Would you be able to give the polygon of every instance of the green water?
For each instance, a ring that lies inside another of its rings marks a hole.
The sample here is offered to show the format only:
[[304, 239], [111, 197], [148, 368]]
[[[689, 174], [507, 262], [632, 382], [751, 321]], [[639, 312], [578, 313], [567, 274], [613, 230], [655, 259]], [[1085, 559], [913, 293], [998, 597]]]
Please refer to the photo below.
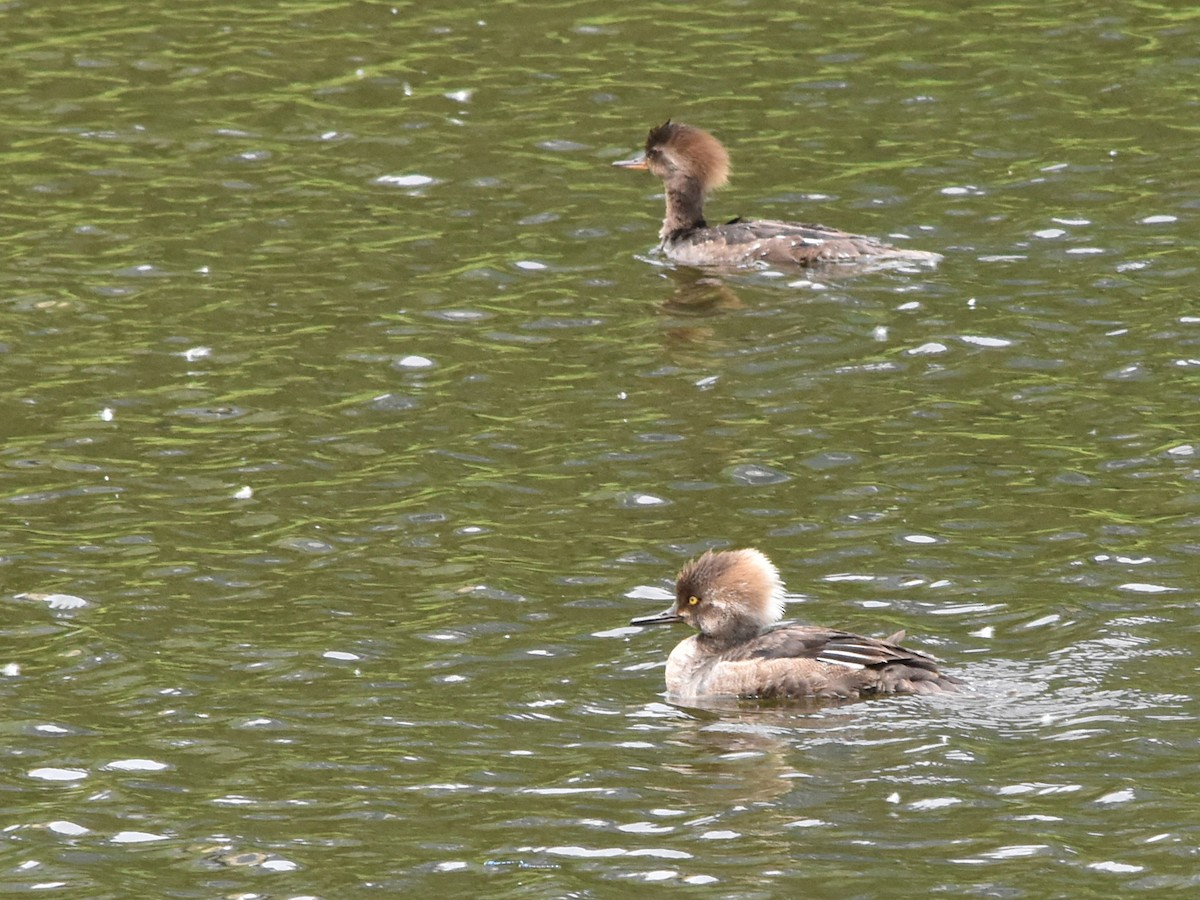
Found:
[[[8, 4], [0, 12], [6, 50], [0, 104], [7, 189], [0, 199], [0, 648], [4, 793], [0, 888], [68, 896], [353, 896], [370, 893], [605, 897], [648, 883], [714, 896], [865, 897], [933, 893], [1035, 898], [1195, 891], [1200, 838], [1195, 784], [1200, 485], [1200, 304], [1196, 303], [1198, 13], [1170, 6], [1082, 3], [912, 7], [650, 3], [624, 9], [584, 1], [540, 7], [358, 4]], [[777, 707], [692, 710], [664, 702], [661, 665], [680, 632], [626, 628], [630, 616], [657, 610], [680, 563], [710, 545], [765, 550], [790, 584], [793, 617], [877, 634], [902, 629], [977, 689], [964, 697], [883, 701], [824, 711]], [[740, 215], [814, 220], [945, 254], [939, 270], [842, 278], [785, 273], [703, 277], [649, 260], [662, 209], [654, 180], [609, 168], [668, 115], [710, 128], [729, 146], [734, 178], [710, 205], [713, 220]]]

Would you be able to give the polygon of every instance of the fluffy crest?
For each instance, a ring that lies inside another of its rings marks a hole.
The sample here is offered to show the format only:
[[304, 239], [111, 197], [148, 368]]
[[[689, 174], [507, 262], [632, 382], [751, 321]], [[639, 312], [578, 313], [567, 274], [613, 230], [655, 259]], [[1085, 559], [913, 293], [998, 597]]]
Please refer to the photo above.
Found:
[[709, 133], [699, 128], [681, 123], [674, 123], [668, 119], [665, 123], [651, 129], [648, 135], [645, 150], [647, 159], [652, 159], [658, 154], [664, 156], [674, 168], [700, 181], [706, 191], [726, 184], [730, 168], [728, 153], [718, 140]]
[[765, 555], [756, 549], [747, 548], [733, 551], [708, 551], [685, 565], [678, 575], [676, 585], [677, 597], [685, 604], [688, 597], [695, 596], [740, 612], [765, 626], [782, 618], [784, 610], [784, 587], [776, 567]]

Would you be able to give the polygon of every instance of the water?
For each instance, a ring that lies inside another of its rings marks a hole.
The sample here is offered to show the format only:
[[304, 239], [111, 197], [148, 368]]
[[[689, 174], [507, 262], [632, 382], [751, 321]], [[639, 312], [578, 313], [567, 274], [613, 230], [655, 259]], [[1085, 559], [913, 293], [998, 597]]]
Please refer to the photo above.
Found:
[[[1171, 7], [1011, 4], [1002, 8], [806, 6], [797, 12], [730, 4], [699, 13], [652, 2], [627, 11], [581, 1], [548, 9], [317, 5], [9, 7], [2, 12], [10, 72], [0, 89], [7, 138], [0, 344], [0, 557], [4, 731], [3, 889], [92, 896], [343, 896], [373, 889], [506, 896], [603, 896], [638, 883], [680, 885], [719, 896], [876, 896], [893, 890], [1030, 897], [1194, 891], [1200, 816], [1194, 786], [1200, 309], [1195, 302], [1197, 16]], [[706, 546], [753, 546], [771, 554], [790, 584], [793, 617], [882, 635], [901, 628], [977, 689], [969, 695], [814, 709], [749, 704], [689, 710], [664, 702], [661, 665], [680, 631], [628, 629], [628, 618], [660, 608], [679, 564]], [[945, 253], [938, 271], [843, 278], [786, 273], [708, 277], [647, 262], [662, 209], [653, 180], [609, 168], [668, 115], [713, 129], [729, 146], [735, 172], [710, 212], [815, 220]]]

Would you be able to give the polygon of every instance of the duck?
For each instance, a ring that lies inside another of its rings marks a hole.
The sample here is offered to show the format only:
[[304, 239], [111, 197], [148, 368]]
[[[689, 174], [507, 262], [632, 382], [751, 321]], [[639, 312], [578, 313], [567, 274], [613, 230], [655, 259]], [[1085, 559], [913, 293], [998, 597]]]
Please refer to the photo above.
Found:
[[776, 265], [806, 267], [824, 264], [854, 264], [858, 267], [903, 264], [936, 265], [942, 255], [927, 251], [899, 248], [875, 239], [816, 224], [736, 218], [722, 225], [708, 225], [704, 215], [704, 203], [709, 193], [727, 182], [730, 166], [728, 151], [713, 135], [699, 127], [669, 120], [649, 131], [643, 153], [611, 164], [617, 168], [649, 171], [664, 182], [666, 212], [659, 234], [661, 251], [669, 260], [683, 265], [717, 267], [764, 267]]
[[768, 699], [849, 702], [879, 695], [952, 693], [964, 689], [962, 680], [942, 672], [934, 656], [902, 646], [904, 630], [881, 639], [825, 627], [781, 622], [785, 603], [785, 589], [776, 566], [760, 550], [750, 548], [724, 551], [710, 550], [685, 564], [675, 580], [675, 603], [660, 613], [630, 620], [635, 627], [683, 622], [699, 631], [678, 644], [667, 658], [665, 679], [668, 696], [683, 701], [710, 698]]

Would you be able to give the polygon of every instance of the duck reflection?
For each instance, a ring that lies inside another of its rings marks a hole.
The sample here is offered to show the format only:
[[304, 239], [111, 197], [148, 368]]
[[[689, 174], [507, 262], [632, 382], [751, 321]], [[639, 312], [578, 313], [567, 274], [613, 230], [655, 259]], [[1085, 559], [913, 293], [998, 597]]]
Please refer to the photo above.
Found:
[[701, 784], [706, 794], [713, 792], [727, 803], [741, 804], [760, 803], [776, 799], [793, 791], [800, 780], [806, 780], [811, 776], [795, 767], [797, 732], [842, 731], [857, 720], [853, 713], [831, 713], [827, 705], [798, 705], [794, 703], [773, 707], [726, 698], [672, 707], [676, 712], [673, 730], [663, 744], [684, 745], [688, 750], [666, 754], [661, 768], [682, 777], [675, 787], [668, 787], [663, 779], [655, 779], [657, 784], [671, 793], [691, 791]]
[[673, 293], [661, 303], [664, 310], [676, 315], [704, 317], [717, 315], [725, 311], [740, 309], [744, 306], [738, 294], [718, 275], [692, 268], [672, 268], [665, 271], [673, 286]]

